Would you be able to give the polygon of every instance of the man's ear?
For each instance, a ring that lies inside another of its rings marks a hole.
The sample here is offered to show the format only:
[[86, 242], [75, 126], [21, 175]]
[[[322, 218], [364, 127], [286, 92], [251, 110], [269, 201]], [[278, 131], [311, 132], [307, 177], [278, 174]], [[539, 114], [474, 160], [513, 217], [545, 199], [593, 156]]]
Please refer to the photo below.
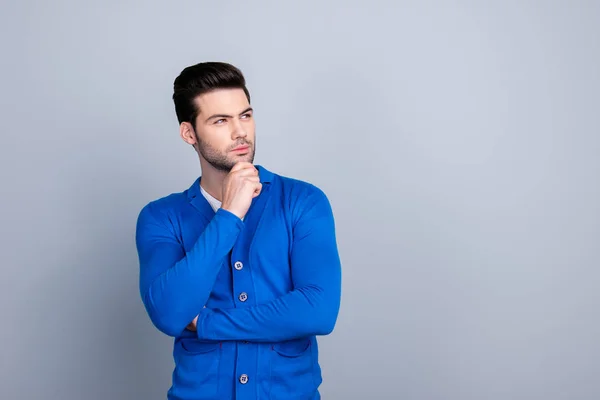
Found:
[[183, 140], [190, 145], [195, 146], [197, 142], [195, 132], [190, 122], [182, 122], [180, 125], [180, 135]]

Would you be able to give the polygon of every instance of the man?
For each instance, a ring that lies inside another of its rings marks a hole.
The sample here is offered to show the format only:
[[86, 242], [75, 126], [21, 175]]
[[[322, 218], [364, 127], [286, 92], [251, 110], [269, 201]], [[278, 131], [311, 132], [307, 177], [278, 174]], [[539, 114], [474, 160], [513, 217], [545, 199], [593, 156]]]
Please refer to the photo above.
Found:
[[150, 202], [140, 212], [135, 232], [140, 265], [140, 290], [145, 309], [156, 328], [175, 339], [173, 352], [175, 367], [167, 397], [172, 400], [224, 399], [320, 399], [319, 388], [322, 381], [316, 336], [330, 334], [334, 328], [340, 307], [341, 289], [341, 268], [331, 207], [325, 194], [314, 185], [276, 174], [259, 165], [253, 165], [255, 150], [255, 123], [244, 76], [236, 67], [226, 63], [208, 62], [186, 67], [175, 80], [173, 98], [183, 140], [195, 149], [199, 157], [202, 174], [188, 189]]

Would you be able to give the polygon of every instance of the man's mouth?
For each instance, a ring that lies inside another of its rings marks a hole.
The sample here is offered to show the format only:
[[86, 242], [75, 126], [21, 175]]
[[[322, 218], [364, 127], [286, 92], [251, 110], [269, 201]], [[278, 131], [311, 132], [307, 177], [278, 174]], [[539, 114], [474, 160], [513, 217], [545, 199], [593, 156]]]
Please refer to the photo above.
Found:
[[249, 149], [250, 146], [246, 144], [247, 145], [241, 145], [236, 147], [231, 151], [238, 152], [245, 151]]

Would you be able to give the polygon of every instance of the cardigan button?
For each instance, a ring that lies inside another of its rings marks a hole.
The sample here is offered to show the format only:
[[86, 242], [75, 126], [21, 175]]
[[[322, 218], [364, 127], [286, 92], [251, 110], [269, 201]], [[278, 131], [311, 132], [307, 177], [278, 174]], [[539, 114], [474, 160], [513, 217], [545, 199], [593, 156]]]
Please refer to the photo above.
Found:
[[237, 261], [236, 263], [235, 261], [234, 268], [239, 271], [240, 270], [243, 268], [243, 263], [241, 261]]
[[240, 292], [239, 299], [241, 302], [245, 302], [248, 298], [248, 296], [246, 292], [242, 292], [241, 294]]
[[240, 383], [242, 384], [246, 384], [248, 381], [248, 375], [244, 374], [242, 374], [239, 378]]

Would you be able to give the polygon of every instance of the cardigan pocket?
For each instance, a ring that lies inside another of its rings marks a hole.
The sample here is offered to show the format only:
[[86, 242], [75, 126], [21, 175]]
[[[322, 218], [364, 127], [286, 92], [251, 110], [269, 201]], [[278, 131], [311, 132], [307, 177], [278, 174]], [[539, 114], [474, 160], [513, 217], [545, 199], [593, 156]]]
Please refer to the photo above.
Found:
[[311, 342], [309, 338], [301, 338], [278, 343], [274, 344], [271, 348], [270, 391], [270, 400], [310, 399], [316, 388], [314, 377], [315, 362], [311, 348]]
[[193, 338], [182, 338], [175, 357], [176, 366], [173, 378], [175, 391], [184, 394], [202, 395], [202, 399], [206, 398], [209, 399], [215, 398], [219, 392], [219, 369], [221, 354], [221, 347], [220, 343], [210, 342], [203, 342]]

